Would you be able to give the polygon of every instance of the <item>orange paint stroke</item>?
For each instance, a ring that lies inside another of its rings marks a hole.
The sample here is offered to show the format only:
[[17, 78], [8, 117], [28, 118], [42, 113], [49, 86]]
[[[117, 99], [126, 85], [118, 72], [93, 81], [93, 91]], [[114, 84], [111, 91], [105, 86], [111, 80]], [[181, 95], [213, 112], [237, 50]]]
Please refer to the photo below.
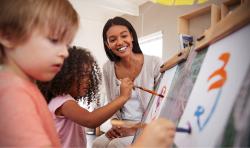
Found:
[[208, 81], [214, 77], [218, 75], [222, 78], [221, 79], [213, 83], [209, 86], [208, 91], [213, 90], [211, 89], [216, 89], [222, 87], [227, 79], [227, 72], [225, 70], [225, 66], [226, 66], [228, 62], [230, 57], [230, 53], [223, 53], [219, 58], [219, 60], [223, 61], [224, 64], [223, 65], [221, 68], [215, 71], [209, 76]]

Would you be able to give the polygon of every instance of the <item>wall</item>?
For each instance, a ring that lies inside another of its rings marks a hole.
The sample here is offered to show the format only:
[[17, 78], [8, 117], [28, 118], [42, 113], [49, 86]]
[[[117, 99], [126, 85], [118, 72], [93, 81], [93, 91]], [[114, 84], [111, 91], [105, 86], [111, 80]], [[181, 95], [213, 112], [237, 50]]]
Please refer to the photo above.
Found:
[[[140, 7], [140, 13], [139, 17], [127, 15], [123, 15], [123, 17], [129, 20], [135, 28], [139, 37], [140, 37], [162, 30], [163, 32], [163, 60], [165, 60], [171, 56], [179, 49], [179, 45], [177, 31], [177, 20], [178, 16], [180, 16], [200, 7], [204, 7], [206, 5], [184, 6], [166, 6], [155, 4], [148, 2]], [[102, 37], [102, 29], [104, 25], [108, 18], [103, 19], [87, 19], [90, 18], [95, 18], [88, 16], [94, 14], [89, 14], [82, 8], [80, 4], [75, 5], [79, 13], [87, 15], [88, 18], [81, 18], [81, 22], [79, 30], [74, 41], [73, 40], [73, 45], [81, 46], [88, 48], [95, 57], [97, 61], [101, 68], [107, 59], [103, 46]], [[210, 15], [204, 15], [190, 21], [190, 30], [196, 35], [202, 34], [205, 28], [208, 28], [210, 23], [209, 19]], [[111, 127], [107, 122], [101, 126], [101, 131], [106, 131]], [[101, 92], [102, 98], [105, 97], [105, 92], [104, 85], [102, 85]], [[117, 14], [113, 13], [113, 17]], [[212, 2], [211, 0], [210, 1], [207, 5]], [[101, 101], [105, 101], [103, 98]]]
[[78, 30], [77, 34], [73, 43], [75, 45], [84, 47], [89, 49], [91, 52], [93, 54], [100, 65], [104, 65], [102, 64], [107, 60], [106, 55], [103, 48], [102, 39], [102, 29], [104, 24], [102, 21], [88, 20], [82, 20], [80, 26], [79, 30]]
[[[165, 6], [148, 2], [140, 6], [140, 12], [139, 16], [123, 15], [123, 17], [129, 20], [135, 28], [139, 37], [140, 37], [162, 30], [163, 32], [163, 60], [165, 60], [173, 55], [179, 48], [179, 44], [177, 32], [177, 17], [192, 11], [198, 8], [203, 7], [213, 2], [214, 3], [219, 0], [210, 1], [204, 5], [184, 6]], [[111, 17], [111, 14], [107, 14], [107, 16], [102, 18], [96, 17], [94, 16], [100, 16], [97, 14], [87, 13], [85, 9], [82, 9], [82, 4], [78, 3], [73, 5], [77, 10], [81, 17], [80, 27], [74, 40], [73, 45], [81, 46], [89, 49], [96, 59], [101, 68], [102, 68], [107, 59], [107, 57], [103, 47], [102, 36], [102, 29], [106, 21], [114, 16], [119, 15], [119, 13], [113, 12]], [[208, 28], [210, 23], [209, 15], [204, 15], [190, 21], [190, 31], [194, 33], [195, 35], [199, 35], [203, 33], [204, 29]], [[105, 92], [104, 85], [102, 85], [101, 92], [102, 95], [105, 96]]]
[[[198, 8], [200, 8], [208, 5], [212, 3], [220, 3], [220, 0], [210, 0], [210, 1], [206, 3], [201, 5], [185, 6], [167, 6], [151, 3], [153, 2], [148, 2], [146, 3], [140, 7], [140, 15], [137, 17], [127, 15], [123, 15], [123, 17], [130, 21], [133, 25], [138, 33], [138, 37], [144, 36], [158, 31], [161, 30], [163, 31], [163, 60], [165, 60], [175, 53], [179, 48], [179, 42], [177, 32], [177, 18], [182, 15], [190, 12]], [[190, 30], [196, 35], [200, 35], [203, 33], [204, 29], [208, 28], [210, 23], [210, 15], [204, 15], [199, 17], [198, 17], [190, 21]]]
[[[106, 62], [107, 58], [106, 54], [103, 47], [102, 40], [102, 29], [104, 25], [105, 22], [104, 21], [96, 20], [89, 20], [83, 19], [85, 20], [81, 20], [80, 27], [72, 44], [73, 45], [80, 46], [89, 49], [89, 50], [95, 58], [101, 69], [102, 71], [103, 64]], [[105, 96], [106, 93], [105, 92], [104, 85], [101, 85], [101, 93], [102, 99], [104, 95]], [[102, 101], [101, 103], [103, 104], [105, 100], [103, 99], [100, 100]]]
[[[211, 3], [220, 3], [220, 0], [210, 0], [209, 2], [203, 5], [183, 6], [165, 6], [148, 2], [144, 4], [140, 7], [140, 12], [139, 16], [123, 15], [123, 17], [130, 21], [135, 28], [139, 37], [140, 37], [162, 30], [163, 32], [163, 60], [165, 60], [173, 55], [179, 48], [179, 44], [177, 32], [177, 18], [182, 15], [190, 12], [198, 8], [203, 7]], [[96, 59], [101, 68], [107, 59], [107, 57], [103, 47], [102, 36], [102, 29], [104, 25], [108, 18], [103, 18], [99, 19], [94, 16], [99, 14], [88, 14], [83, 8], [82, 10], [81, 4], [76, 4], [74, 6], [80, 14], [81, 18], [80, 27], [74, 40], [73, 45], [81, 46], [89, 49]], [[210, 22], [209, 15], [205, 15], [192, 19], [190, 22], [190, 30], [193, 34], [197, 36], [202, 34], [204, 30], [209, 27]], [[104, 97], [105, 95], [105, 90], [103, 84], [102, 86], [101, 92]], [[115, 16], [120, 14], [113, 12], [109, 18]]]

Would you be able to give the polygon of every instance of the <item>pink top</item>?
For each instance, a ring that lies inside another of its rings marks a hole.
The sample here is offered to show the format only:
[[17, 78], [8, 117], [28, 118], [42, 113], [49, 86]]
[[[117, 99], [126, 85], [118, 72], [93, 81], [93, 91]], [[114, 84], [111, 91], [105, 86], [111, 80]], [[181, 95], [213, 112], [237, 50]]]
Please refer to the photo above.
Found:
[[51, 115], [48, 109], [47, 104], [44, 98], [41, 94], [39, 90], [34, 83], [24, 80], [17, 76], [13, 73], [0, 71], [0, 128], [0, 146], [14, 147], [60, 147], [59, 139], [57, 135]]
[[85, 148], [86, 146], [86, 141], [85, 130], [83, 127], [69, 119], [68, 119], [63, 116], [61, 116], [55, 115], [55, 111], [67, 101], [72, 100], [70, 101], [75, 101], [75, 100], [72, 96], [68, 95], [64, 95], [66, 96], [59, 96], [52, 99], [49, 103], [49, 108], [53, 115], [52, 114], [54, 121], [55, 119], [56, 128], [59, 135], [59, 137], [61, 141], [62, 147], [66, 148], [73, 147], [78, 147]]

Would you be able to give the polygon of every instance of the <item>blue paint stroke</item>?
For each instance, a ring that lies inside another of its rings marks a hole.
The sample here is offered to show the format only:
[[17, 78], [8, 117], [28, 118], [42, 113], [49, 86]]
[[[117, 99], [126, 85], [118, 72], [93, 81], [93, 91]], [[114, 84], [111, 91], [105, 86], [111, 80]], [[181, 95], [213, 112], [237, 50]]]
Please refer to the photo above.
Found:
[[199, 131], [202, 131], [209, 121], [214, 113], [219, 101], [221, 95], [222, 89], [223, 88], [220, 88], [218, 93], [216, 97], [216, 99], [207, 118], [206, 118], [204, 123], [202, 125], [200, 119], [200, 118], [204, 112], [205, 111], [203, 107], [199, 105], [196, 110], [194, 115], [197, 117], [197, 122], [199, 129]]
[[197, 124], [199, 128], [199, 131], [201, 127], [200, 122], [200, 117], [205, 111], [204, 107], [200, 105], [198, 105], [194, 115], [197, 117]]

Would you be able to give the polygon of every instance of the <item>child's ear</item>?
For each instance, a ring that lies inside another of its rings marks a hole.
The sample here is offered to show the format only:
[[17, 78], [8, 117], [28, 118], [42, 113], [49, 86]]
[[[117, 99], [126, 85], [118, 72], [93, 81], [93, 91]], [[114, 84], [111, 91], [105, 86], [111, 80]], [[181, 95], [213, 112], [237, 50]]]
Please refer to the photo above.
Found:
[[0, 42], [4, 47], [5, 48], [13, 48], [14, 46], [13, 42], [7, 38], [2, 36], [0, 36]]

